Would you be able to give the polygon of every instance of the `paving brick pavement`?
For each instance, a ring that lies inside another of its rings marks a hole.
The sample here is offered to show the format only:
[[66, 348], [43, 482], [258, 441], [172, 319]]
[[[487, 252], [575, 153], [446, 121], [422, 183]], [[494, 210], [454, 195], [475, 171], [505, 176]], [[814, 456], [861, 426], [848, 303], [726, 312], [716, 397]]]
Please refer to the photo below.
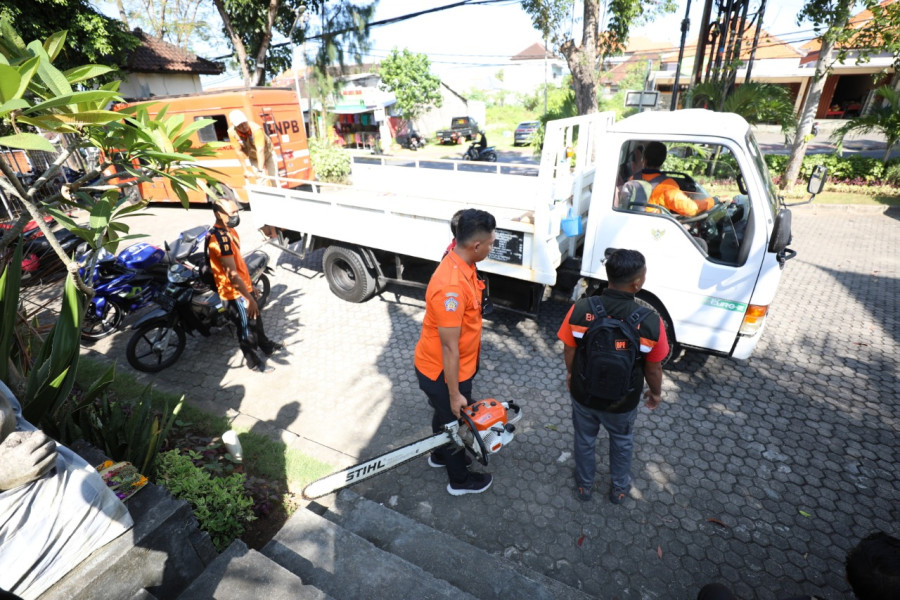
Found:
[[[689, 352], [665, 370], [663, 405], [653, 413], [642, 408], [636, 423], [633, 499], [618, 507], [606, 501], [601, 487], [591, 503], [576, 502], [572, 490], [570, 401], [565, 391], [562, 347], [554, 335], [568, 305], [549, 301], [536, 321], [497, 311], [485, 325], [482, 366], [475, 383], [475, 396], [516, 399], [526, 411], [513, 444], [490, 459], [495, 485], [481, 496], [451, 497], [445, 491], [445, 474], [420, 459], [353, 489], [423, 523], [604, 599], [694, 598], [701, 585], [714, 580], [729, 584], [740, 597], [768, 600], [809, 592], [833, 599], [851, 597], [843, 575], [843, 557], [856, 541], [876, 529], [900, 536], [900, 399], [898, 395], [897, 300], [900, 290], [900, 210], [808, 206], [794, 209], [795, 260], [788, 262], [763, 341], [747, 363]], [[332, 296], [313, 256], [304, 263], [272, 250], [278, 262], [271, 300], [264, 313], [268, 330], [288, 343], [291, 353], [276, 357], [272, 376], [248, 372], [229, 332], [191, 341], [179, 364], [157, 375], [139, 377], [187, 395], [198, 406], [236, 417], [243, 424], [280, 434], [285, 440], [334, 464], [352, 464], [429, 434], [430, 412], [412, 372], [412, 355], [423, 317], [422, 293], [414, 290], [389, 291], [359, 306]], [[86, 351], [124, 360], [125, 332]], [[608, 481], [606, 446], [600, 435], [597, 486]]]

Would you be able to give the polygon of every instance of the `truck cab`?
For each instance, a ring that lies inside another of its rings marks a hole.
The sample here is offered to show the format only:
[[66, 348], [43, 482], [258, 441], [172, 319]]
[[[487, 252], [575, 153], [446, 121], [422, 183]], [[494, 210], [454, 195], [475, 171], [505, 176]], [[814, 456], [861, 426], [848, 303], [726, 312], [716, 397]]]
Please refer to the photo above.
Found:
[[[761, 152], [746, 121], [738, 115], [700, 110], [682, 110], [674, 120], [669, 112], [644, 112], [611, 125], [605, 134], [597, 170], [585, 231], [580, 273], [594, 283], [606, 279], [603, 265], [606, 248], [626, 247], [640, 250], [647, 259], [648, 273], [642, 297], [664, 317], [670, 335], [679, 345], [746, 359], [758, 342], [781, 275], [790, 236], [790, 215], [781, 207]], [[640, 172], [624, 178], [631, 161], [652, 142], [663, 143], [668, 152], [659, 174], [644, 178]], [[657, 186], [667, 179], [677, 184], [678, 199], [705, 208], [693, 214], [683, 214], [648, 201]]]

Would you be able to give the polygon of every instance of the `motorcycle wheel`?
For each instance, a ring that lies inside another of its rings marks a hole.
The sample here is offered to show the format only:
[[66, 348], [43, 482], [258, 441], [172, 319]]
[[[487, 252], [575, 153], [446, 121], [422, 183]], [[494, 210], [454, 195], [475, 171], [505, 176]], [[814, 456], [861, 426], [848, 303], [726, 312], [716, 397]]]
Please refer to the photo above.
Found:
[[255, 288], [259, 293], [257, 300], [258, 307], [261, 308], [266, 304], [270, 291], [270, 283], [268, 278], [264, 273], [255, 283]]
[[487, 161], [492, 162], [497, 162], [498, 158], [496, 152], [491, 152], [487, 153], [486, 157], [485, 157]]
[[82, 325], [81, 332], [81, 338], [90, 341], [95, 341], [101, 339], [110, 335], [120, 328], [124, 319], [124, 312], [118, 305], [113, 302], [107, 301], [105, 313], [99, 317], [96, 314], [93, 301], [89, 306]]
[[166, 320], [158, 319], [145, 324], [138, 329], [129, 341], [126, 350], [126, 356], [130, 365], [138, 370], [146, 372], [158, 372], [171, 366], [179, 359], [186, 346], [186, 339], [184, 331], [178, 322], [171, 328]]

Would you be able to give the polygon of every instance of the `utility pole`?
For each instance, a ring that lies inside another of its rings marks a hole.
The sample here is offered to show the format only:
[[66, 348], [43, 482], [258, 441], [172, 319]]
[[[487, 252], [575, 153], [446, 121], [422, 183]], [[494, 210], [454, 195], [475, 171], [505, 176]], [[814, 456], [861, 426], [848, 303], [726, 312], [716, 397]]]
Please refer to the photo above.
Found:
[[[309, 19], [305, 6], [301, 6], [297, 13], [289, 35], [292, 52], [292, 68], [296, 94], [298, 99], [298, 104], [302, 120], [304, 111], [303, 110], [302, 98], [297, 71], [297, 65], [298, 49], [294, 43], [293, 36], [298, 25], [305, 25]], [[304, 82], [307, 92], [308, 99], [307, 116], [309, 124], [308, 138], [315, 138], [315, 130], [313, 121], [312, 104], [312, 97], [309, 88], [307, 73], [306, 49], [305, 34], [302, 46], [302, 63]]]
[[[689, 16], [690, 12], [691, 0], [687, 0], [687, 5], [684, 18], [681, 24], [681, 36], [679, 53], [674, 82], [670, 110], [673, 111], [677, 109], [677, 101], [679, 89], [679, 82], [684, 54], [687, 34], [690, 26], [690, 21]], [[695, 60], [698, 58], [695, 54]]]

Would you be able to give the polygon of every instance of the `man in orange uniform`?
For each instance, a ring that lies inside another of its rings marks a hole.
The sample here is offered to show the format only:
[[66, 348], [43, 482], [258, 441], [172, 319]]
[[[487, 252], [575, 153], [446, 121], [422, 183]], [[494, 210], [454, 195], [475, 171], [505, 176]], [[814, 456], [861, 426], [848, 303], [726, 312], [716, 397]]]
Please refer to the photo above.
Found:
[[[229, 115], [231, 126], [228, 130], [228, 136], [238, 156], [246, 179], [265, 176], [276, 177], [276, 168], [273, 155], [273, 146], [271, 140], [260, 125], [254, 122], [250, 122], [241, 110], [233, 110]], [[266, 179], [263, 185], [274, 186], [273, 179]]]
[[648, 203], [662, 206], [676, 214], [689, 217], [710, 210], [714, 205], [714, 199], [710, 197], [699, 200], [693, 199], [681, 190], [675, 180], [662, 174], [660, 170], [667, 156], [667, 150], [665, 145], [659, 142], [650, 142], [644, 150], [644, 167], [640, 174], [636, 173], [633, 178], [641, 178], [654, 186]]
[[[468, 208], [460, 214], [455, 234], [456, 244], [444, 257], [432, 276], [426, 291], [426, 310], [420, 337], [415, 349], [415, 368], [419, 386], [425, 393], [433, 409], [432, 428], [435, 433], [442, 431], [443, 426], [459, 419], [461, 409], [472, 403], [472, 382], [478, 367], [481, 343], [483, 290], [485, 285], [477, 276], [475, 264], [488, 257], [495, 238], [496, 219], [488, 212]], [[434, 452], [428, 459], [431, 467], [446, 467], [449, 480], [447, 490], [452, 496], [483, 492], [492, 484], [491, 474], [468, 471], [467, 467], [471, 462], [465, 453], [445, 447]]]
[[215, 279], [217, 291], [222, 301], [227, 303], [227, 315], [236, 327], [239, 345], [244, 355], [247, 366], [252, 370], [264, 373], [273, 372], [274, 368], [266, 365], [256, 352], [259, 348], [267, 357], [283, 348], [283, 344], [269, 340], [265, 333], [256, 299], [259, 293], [253, 285], [249, 272], [240, 250], [240, 238], [235, 228], [240, 223], [239, 210], [236, 202], [229, 198], [217, 198], [214, 204], [215, 224], [208, 235], [208, 248], [209, 260]]

